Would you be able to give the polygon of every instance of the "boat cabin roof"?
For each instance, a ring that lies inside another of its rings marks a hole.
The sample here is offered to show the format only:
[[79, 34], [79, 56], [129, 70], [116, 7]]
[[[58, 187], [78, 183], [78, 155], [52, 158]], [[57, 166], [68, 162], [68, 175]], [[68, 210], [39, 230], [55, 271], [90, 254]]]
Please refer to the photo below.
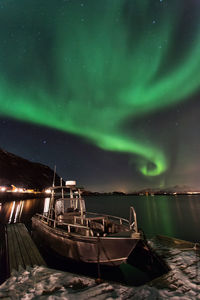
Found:
[[83, 190], [83, 187], [74, 186], [70, 185], [67, 185], [63, 186], [53, 186], [47, 189], [52, 190], [65, 189], [78, 190], [78, 189]]

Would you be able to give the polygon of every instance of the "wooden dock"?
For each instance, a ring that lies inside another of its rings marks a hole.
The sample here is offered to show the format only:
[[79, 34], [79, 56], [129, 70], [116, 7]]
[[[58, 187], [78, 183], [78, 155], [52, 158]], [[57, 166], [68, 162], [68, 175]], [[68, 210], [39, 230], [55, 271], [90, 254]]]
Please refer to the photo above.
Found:
[[5, 280], [7, 272], [7, 260], [6, 249], [5, 232], [5, 226], [2, 224], [0, 224], [0, 285]]
[[8, 260], [8, 275], [10, 275], [13, 270], [20, 270], [21, 268], [26, 269], [27, 266], [33, 267], [35, 265], [41, 265], [46, 266], [46, 264], [40, 253], [27, 230], [24, 224], [20, 223], [16, 223], [14, 224], [10, 224], [6, 225], [7, 250]]

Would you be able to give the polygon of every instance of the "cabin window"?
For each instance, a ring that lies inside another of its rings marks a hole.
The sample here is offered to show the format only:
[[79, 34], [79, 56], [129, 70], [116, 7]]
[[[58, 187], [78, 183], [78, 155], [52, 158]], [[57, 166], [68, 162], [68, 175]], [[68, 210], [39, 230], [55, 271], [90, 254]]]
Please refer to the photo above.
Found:
[[64, 201], [62, 199], [58, 199], [56, 202], [55, 208], [56, 214], [57, 215], [65, 214], [64, 213]]
[[72, 199], [58, 199], [56, 202], [55, 208], [56, 212], [56, 215], [65, 214], [63, 213], [71, 212], [76, 210], [85, 212], [85, 201], [82, 199], [74, 198]]

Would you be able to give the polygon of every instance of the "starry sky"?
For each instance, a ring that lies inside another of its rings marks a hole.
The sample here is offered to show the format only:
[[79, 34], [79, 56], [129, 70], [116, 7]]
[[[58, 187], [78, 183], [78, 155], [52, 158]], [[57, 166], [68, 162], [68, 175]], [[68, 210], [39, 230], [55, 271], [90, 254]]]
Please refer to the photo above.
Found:
[[58, 174], [65, 179], [75, 179], [87, 189], [102, 191], [122, 190], [128, 192], [149, 187], [163, 188], [176, 185], [186, 185], [200, 190], [200, 140], [199, 136], [200, 128], [200, 4], [198, 0], [60, 0], [0, 0], [0, 147], [8, 151], [35, 162], [46, 164], [52, 168], [56, 165]]

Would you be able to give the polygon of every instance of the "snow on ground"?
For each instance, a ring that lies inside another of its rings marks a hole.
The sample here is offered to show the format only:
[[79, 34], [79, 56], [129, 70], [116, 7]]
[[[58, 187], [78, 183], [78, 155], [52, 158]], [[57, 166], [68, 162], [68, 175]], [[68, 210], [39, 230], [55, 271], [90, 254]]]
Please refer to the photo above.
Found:
[[167, 245], [161, 246], [156, 242], [152, 240], [151, 245], [157, 249], [157, 252], [165, 258], [172, 270], [162, 277], [140, 287], [135, 287], [125, 286], [118, 283], [103, 282], [97, 285], [94, 279], [69, 273], [38, 266], [17, 272], [13, 271], [12, 276], [0, 286], [0, 299], [11, 299], [15, 300], [20, 299], [24, 300], [35, 299], [46, 299], [50, 300], [65, 299], [73, 300], [76, 299], [86, 300], [93, 299], [99, 300], [124, 299], [135, 299], [139, 300], [148, 299], [158, 300], [167, 299], [177, 300], [181, 299], [185, 300], [200, 299], [200, 251], [188, 248], [184, 249], [176, 248], [171, 248]]
[[168, 273], [148, 284], [156, 288], [162, 296], [164, 300], [165, 299], [169, 298], [174, 300], [179, 299], [189, 300], [190, 299], [200, 299], [200, 248], [196, 249], [183, 244], [171, 247], [168, 243], [160, 243], [156, 240], [152, 240], [151, 244], [152, 248], [156, 249], [156, 252], [161, 255], [168, 264], [171, 269]]

